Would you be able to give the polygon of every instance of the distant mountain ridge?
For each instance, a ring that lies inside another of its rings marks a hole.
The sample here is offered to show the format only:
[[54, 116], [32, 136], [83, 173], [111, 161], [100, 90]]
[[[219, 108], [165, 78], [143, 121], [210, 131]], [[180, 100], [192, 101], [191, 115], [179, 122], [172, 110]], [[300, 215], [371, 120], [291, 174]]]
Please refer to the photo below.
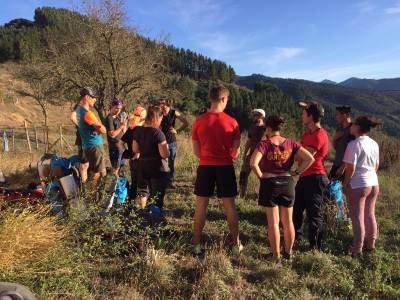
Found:
[[377, 79], [362, 79], [354, 77], [352, 77], [340, 83], [337, 83], [342, 86], [360, 89], [362, 89], [380, 91], [400, 91], [400, 78], [381, 79], [375, 80]]
[[383, 129], [389, 134], [395, 136], [400, 136], [400, 91], [379, 91], [363, 89], [359, 89], [343, 86], [339, 84], [329, 84], [297, 79], [288, 79], [268, 77], [260, 74], [255, 74], [248, 76], [237, 76], [236, 83], [252, 90], [257, 82], [262, 82], [274, 85], [291, 97], [293, 101], [298, 101], [306, 99], [314, 99], [320, 101], [326, 109], [325, 125], [335, 126], [335, 106], [342, 105], [348, 105], [352, 106], [355, 115], [363, 114], [376, 116], [381, 119], [384, 123]]
[[335, 85], [338, 83], [336, 82], [331, 80], [325, 79], [324, 80], [320, 82], [323, 84], [330, 84]]

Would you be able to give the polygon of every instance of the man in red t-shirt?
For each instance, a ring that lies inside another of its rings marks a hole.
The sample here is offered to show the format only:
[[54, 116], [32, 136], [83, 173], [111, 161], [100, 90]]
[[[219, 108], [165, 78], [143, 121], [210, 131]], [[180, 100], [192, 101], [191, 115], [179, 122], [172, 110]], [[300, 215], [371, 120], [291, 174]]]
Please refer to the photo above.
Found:
[[309, 151], [314, 157], [315, 161], [307, 170], [302, 173], [296, 187], [296, 194], [293, 215], [293, 221], [296, 232], [296, 240], [301, 240], [303, 236], [302, 227], [304, 209], [309, 219], [309, 232], [308, 237], [310, 244], [310, 248], [321, 248], [321, 244], [323, 232], [323, 217], [322, 212], [324, 191], [329, 181], [327, 177], [324, 162], [328, 154], [329, 148], [329, 141], [327, 133], [321, 126], [320, 122], [324, 114], [324, 108], [318, 103], [314, 101], [312, 102], [300, 102], [300, 106], [303, 107], [303, 112], [302, 117], [304, 125], [308, 126], [308, 130], [304, 133], [300, 144]]
[[197, 171], [197, 176], [195, 186], [196, 204], [192, 242], [193, 246], [193, 254], [197, 255], [201, 255], [203, 251], [200, 245], [202, 231], [205, 224], [205, 220], [208, 202], [210, 197], [214, 195], [215, 185], [217, 188], [217, 197], [222, 198], [232, 240], [234, 245], [232, 250], [234, 254], [239, 254], [243, 248], [239, 241], [238, 218], [234, 200], [237, 193], [237, 189], [235, 173], [233, 162], [239, 155], [240, 139], [240, 131], [237, 121], [223, 112], [226, 107], [229, 95], [229, 90], [221, 85], [211, 88], [209, 96], [211, 103], [211, 107], [209, 111], [199, 117], [192, 126], [192, 140], [193, 152], [199, 159], [199, 165]]

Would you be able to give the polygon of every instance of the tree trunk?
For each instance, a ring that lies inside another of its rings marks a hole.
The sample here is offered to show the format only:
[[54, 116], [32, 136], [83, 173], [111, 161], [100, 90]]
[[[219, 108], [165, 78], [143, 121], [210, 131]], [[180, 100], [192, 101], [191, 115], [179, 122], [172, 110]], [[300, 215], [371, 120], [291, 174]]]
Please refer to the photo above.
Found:
[[49, 149], [49, 136], [48, 121], [48, 117], [47, 110], [45, 109], [43, 109], [44, 118], [45, 128], [45, 153], [47, 153]]

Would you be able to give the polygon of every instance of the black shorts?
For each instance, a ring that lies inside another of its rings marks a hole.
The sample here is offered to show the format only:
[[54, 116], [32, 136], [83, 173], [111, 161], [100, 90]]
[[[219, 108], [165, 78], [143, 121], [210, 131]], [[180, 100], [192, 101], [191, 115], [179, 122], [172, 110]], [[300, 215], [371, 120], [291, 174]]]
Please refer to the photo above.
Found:
[[196, 180], [194, 193], [198, 196], [203, 197], [211, 197], [214, 195], [215, 185], [217, 188], [217, 198], [226, 198], [235, 197], [237, 194], [237, 187], [235, 171], [233, 165], [226, 166], [222, 166], [200, 165], [197, 170], [197, 176]]
[[318, 205], [322, 204], [324, 200], [324, 196], [326, 192], [326, 188], [329, 183], [329, 179], [326, 175], [318, 174], [314, 174], [302, 177], [301, 176], [297, 183], [296, 188], [296, 197], [295, 201], [302, 203], [314, 203]]
[[261, 179], [260, 184], [259, 197], [258, 204], [265, 207], [274, 207], [278, 206], [289, 207], [293, 207], [295, 198], [295, 184], [293, 178], [290, 176], [280, 176], [276, 177], [270, 178], [265, 178]]
[[84, 148], [82, 152], [82, 156], [80, 157], [82, 162], [88, 162], [89, 164], [89, 171], [96, 173], [100, 172], [104, 170], [105, 170], [105, 166], [103, 149], [103, 145], [99, 145], [97, 146], [88, 148]]

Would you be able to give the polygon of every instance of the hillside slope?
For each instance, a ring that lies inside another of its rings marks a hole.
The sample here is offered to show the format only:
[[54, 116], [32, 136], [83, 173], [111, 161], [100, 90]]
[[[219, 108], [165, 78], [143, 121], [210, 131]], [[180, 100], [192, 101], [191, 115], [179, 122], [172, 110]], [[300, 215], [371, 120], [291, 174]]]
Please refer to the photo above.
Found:
[[[32, 125], [40, 125], [44, 123], [40, 106], [32, 99], [27, 97], [21, 97], [16, 91], [25, 84], [12, 76], [12, 69], [16, 66], [12, 63], [5, 63], [0, 65], [0, 127], [17, 127], [22, 126], [25, 120]], [[49, 110], [49, 123], [52, 126], [64, 124], [70, 124], [69, 117], [69, 112], [72, 110], [71, 103], [66, 103], [65, 105], [59, 106], [51, 106]]]
[[259, 81], [275, 85], [285, 93], [289, 95], [295, 101], [306, 99], [317, 99], [327, 107], [327, 116], [326, 120], [329, 125], [334, 125], [334, 107], [337, 105], [349, 105], [353, 107], [355, 114], [364, 114], [373, 115], [383, 120], [384, 124], [383, 129], [392, 136], [400, 136], [400, 91], [372, 91], [356, 89], [334, 85], [313, 82], [305, 80], [275, 78], [254, 74], [250, 76], [238, 76], [236, 82], [240, 85], [250, 88], [254, 88], [255, 84]]

